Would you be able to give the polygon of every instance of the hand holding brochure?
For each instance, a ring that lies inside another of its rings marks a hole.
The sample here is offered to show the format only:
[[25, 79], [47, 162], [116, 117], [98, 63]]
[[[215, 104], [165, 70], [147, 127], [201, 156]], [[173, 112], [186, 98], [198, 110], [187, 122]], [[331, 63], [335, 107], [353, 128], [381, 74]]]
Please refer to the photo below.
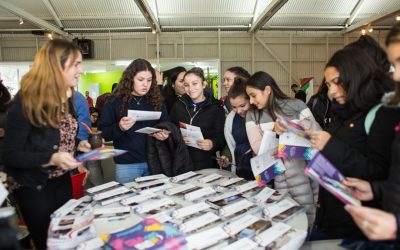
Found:
[[308, 166], [304, 170], [306, 175], [319, 182], [321, 186], [322, 186], [331, 193], [337, 198], [344, 203], [359, 206], [361, 205], [361, 202], [353, 196], [351, 189], [340, 183], [345, 178], [321, 153], [317, 153], [313, 158]]
[[140, 133], [148, 134], [152, 134], [154, 133], [164, 131], [161, 129], [150, 127], [144, 127], [144, 128], [136, 130], [135, 132]]
[[272, 148], [265, 153], [252, 158], [250, 162], [251, 162], [251, 166], [253, 174], [254, 175], [259, 187], [264, 186], [272, 180], [278, 175], [283, 174], [286, 169], [283, 164], [281, 159], [273, 157], [273, 153], [277, 150]]
[[284, 158], [299, 158], [303, 159], [310, 160], [315, 153], [315, 151], [311, 146], [311, 144], [309, 140], [294, 133], [286, 132], [279, 136], [279, 143], [277, 157]]
[[181, 132], [183, 136], [187, 136], [190, 141], [190, 144], [187, 145], [189, 146], [201, 149], [198, 145], [197, 142], [199, 140], [204, 140], [203, 134], [202, 133], [200, 127], [191, 125], [181, 122], [179, 122]]
[[293, 133], [300, 137], [310, 140], [311, 139], [309, 135], [305, 132], [305, 128], [301, 125], [297, 123], [286, 117], [279, 117], [277, 120], [282, 127], [288, 130], [286, 131], [292, 133]]
[[157, 111], [151, 111], [133, 110], [128, 110], [128, 117], [135, 119], [137, 121], [157, 120], [159, 120], [161, 116], [161, 112]]
[[76, 160], [79, 162], [84, 162], [96, 160], [100, 160], [108, 158], [117, 156], [123, 154], [127, 152], [126, 150], [115, 149], [105, 148], [107, 147], [103, 147], [101, 148], [95, 149], [88, 152], [80, 155], [76, 157]]

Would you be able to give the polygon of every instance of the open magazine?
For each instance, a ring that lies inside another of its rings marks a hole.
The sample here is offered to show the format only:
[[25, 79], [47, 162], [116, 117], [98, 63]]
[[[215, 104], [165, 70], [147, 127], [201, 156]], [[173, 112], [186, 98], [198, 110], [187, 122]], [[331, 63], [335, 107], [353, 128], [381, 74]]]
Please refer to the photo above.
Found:
[[362, 205], [360, 201], [354, 197], [352, 190], [341, 183], [345, 178], [321, 153], [317, 153], [312, 159], [309, 164], [304, 170], [306, 175], [319, 182], [319, 184], [331, 193], [337, 198], [344, 203], [358, 206]]

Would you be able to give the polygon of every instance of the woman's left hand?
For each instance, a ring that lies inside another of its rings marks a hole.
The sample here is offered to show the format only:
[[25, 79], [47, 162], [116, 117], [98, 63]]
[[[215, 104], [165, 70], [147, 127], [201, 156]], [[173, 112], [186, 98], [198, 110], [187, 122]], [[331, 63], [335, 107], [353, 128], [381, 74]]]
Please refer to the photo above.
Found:
[[310, 135], [311, 139], [310, 141], [312, 147], [320, 151], [322, 151], [326, 145], [329, 140], [330, 140], [331, 136], [328, 132], [324, 131], [306, 131], [306, 133]]
[[149, 135], [157, 139], [158, 140], [163, 141], [167, 139], [168, 139], [169, 135], [170, 132], [165, 130], [162, 131], [153, 133], [154, 134], [151, 134]]
[[83, 180], [82, 185], [83, 186], [87, 185], [86, 184], [87, 179], [90, 173], [90, 171], [82, 165], [81, 165], [77, 167], [79, 168], [78, 169], [79, 173], [85, 172], [86, 174]]
[[208, 151], [212, 149], [213, 148], [213, 144], [212, 140], [208, 139], [204, 139], [206, 140], [198, 140], [197, 143], [199, 147], [203, 150]]
[[370, 240], [392, 240], [396, 238], [397, 227], [395, 215], [378, 209], [365, 207], [360, 207], [352, 205], [346, 205], [345, 208], [350, 214], [354, 220], [357, 225]]
[[87, 140], [83, 140], [81, 141], [80, 141], [77, 147], [77, 151], [84, 152], [89, 152], [91, 150], [91, 146]]
[[367, 181], [360, 179], [347, 177], [346, 179], [342, 181], [343, 184], [351, 188], [352, 188], [355, 197], [360, 200], [363, 201], [370, 201], [374, 199], [374, 195], [372, 189], [371, 184]]

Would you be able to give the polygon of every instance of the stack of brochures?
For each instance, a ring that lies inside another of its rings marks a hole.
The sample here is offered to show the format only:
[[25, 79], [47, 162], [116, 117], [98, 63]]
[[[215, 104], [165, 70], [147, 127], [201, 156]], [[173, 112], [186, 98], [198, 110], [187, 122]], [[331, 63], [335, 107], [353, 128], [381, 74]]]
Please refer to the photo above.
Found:
[[[72, 236], [74, 242], [63, 245], [84, 250], [101, 248], [108, 249], [234, 249], [240, 250], [260, 248], [275, 249], [297, 249], [305, 239], [306, 232], [293, 228], [286, 223], [299, 214], [304, 212], [304, 208], [287, 197], [287, 192], [279, 192], [267, 186], [260, 187], [258, 181], [247, 181], [239, 177], [230, 177], [217, 173], [203, 174], [195, 171], [192, 171], [170, 178], [162, 174], [140, 177], [129, 183], [123, 184], [113, 181], [87, 190], [86, 201], [72, 200], [62, 208], [56, 211], [53, 219], [49, 236], [49, 247], [55, 248], [65, 239], [63, 233], [64, 228], [69, 241]], [[111, 225], [121, 225], [120, 231], [113, 228], [113, 233], [101, 235], [94, 231], [93, 223], [97, 225], [109, 225], [100, 222], [113, 222], [119, 221]], [[128, 221], [134, 221], [129, 226]], [[74, 213], [78, 216], [70, 217]]]
[[97, 236], [95, 230], [93, 223], [93, 203], [90, 197], [85, 196], [78, 200], [72, 199], [52, 214], [52, 219], [49, 227], [47, 245], [48, 249], [71, 249], [76, 248], [79, 244]]

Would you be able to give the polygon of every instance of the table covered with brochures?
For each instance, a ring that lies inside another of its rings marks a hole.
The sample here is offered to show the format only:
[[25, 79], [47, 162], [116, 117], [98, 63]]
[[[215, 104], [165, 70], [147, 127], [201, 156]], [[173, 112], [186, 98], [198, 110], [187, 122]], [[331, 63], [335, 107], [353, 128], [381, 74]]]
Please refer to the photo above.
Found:
[[299, 249], [305, 240], [308, 223], [304, 208], [291, 199], [287, 193], [281, 193], [267, 186], [259, 187], [257, 181], [246, 181], [227, 171], [215, 169], [206, 169], [198, 171], [193, 171], [171, 178], [161, 174], [141, 177], [132, 182], [123, 185], [114, 181], [88, 189], [86, 195], [79, 200], [72, 199], [52, 214], [47, 243], [49, 249], [215, 249], [231, 250], [264, 249]]

